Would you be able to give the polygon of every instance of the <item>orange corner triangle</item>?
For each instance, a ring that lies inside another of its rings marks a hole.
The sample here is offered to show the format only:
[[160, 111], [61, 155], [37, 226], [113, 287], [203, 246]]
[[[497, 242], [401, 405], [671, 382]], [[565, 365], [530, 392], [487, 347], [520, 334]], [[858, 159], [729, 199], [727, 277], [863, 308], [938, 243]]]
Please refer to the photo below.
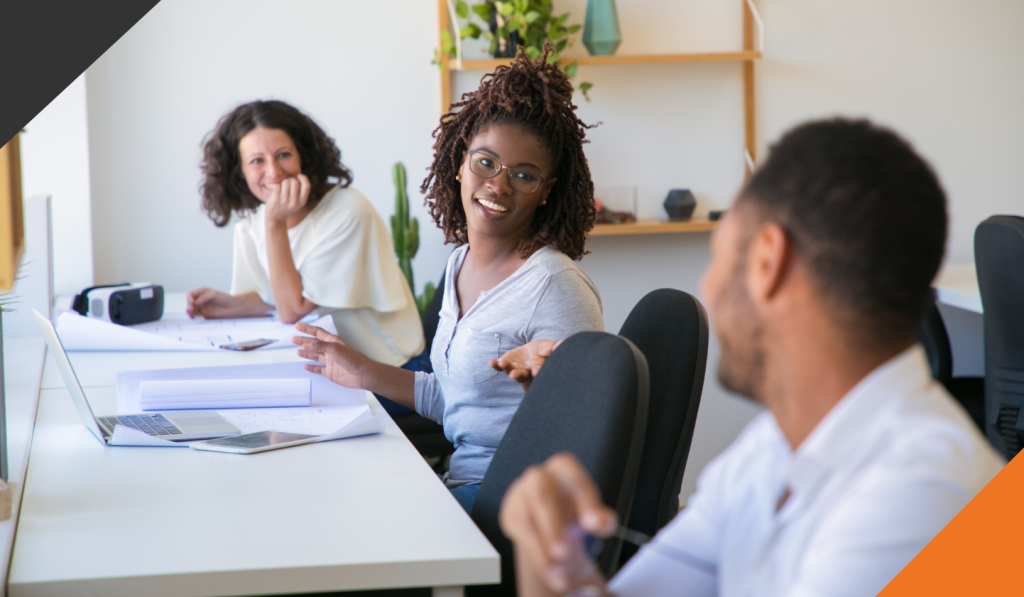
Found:
[[1011, 461], [891, 582], [878, 596], [885, 597], [952, 595], [1021, 594], [1024, 590], [1024, 581], [1019, 566], [1024, 566], [1024, 457], [1018, 456]]

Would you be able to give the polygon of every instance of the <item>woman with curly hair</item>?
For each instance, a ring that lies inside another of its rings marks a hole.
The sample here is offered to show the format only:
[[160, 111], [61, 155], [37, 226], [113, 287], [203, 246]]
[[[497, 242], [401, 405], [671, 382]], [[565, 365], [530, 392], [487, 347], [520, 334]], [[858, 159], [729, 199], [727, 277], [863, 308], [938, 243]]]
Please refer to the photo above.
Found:
[[431, 350], [432, 373], [402, 371], [376, 363], [331, 335], [310, 325], [297, 328], [317, 338], [294, 338], [300, 355], [324, 363], [310, 368], [345, 386], [369, 389], [408, 406], [441, 424], [456, 448], [444, 481], [465, 509], [470, 511], [478, 486], [524, 394], [518, 383], [491, 367], [489, 362], [511, 349], [538, 339], [560, 339], [582, 331], [603, 330], [601, 303], [596, 287], [575, 262], [585, 254], [585, 239], [594, 222], [593, 186], [583, 148], [586, 125], [576, 117], [569, 78], [543, 56], [531, 62], [521, 50], [510, 66], [501, 66], [483, 79], [479, 88], [454, 104], [435, 131], [434, 160], [422, 187], [433, 217], [450, 242], [459, 246], [448, 259], [440, 320]]
[[220, 318], [256, 316], [276, 309], [282, 322], [293, 323], [313, 311], [332, 314], [339, 337], [377, 361], [399, 367], [423, 351], [424, 339], [415, 301], [400, 270], [387, 228], [362, 193], [349, 187], [353, 175], [341, 164], [341, 155], [333, 140], [312, 120], [293, 107], [280, 101], [258, 101], [242, 105], [221, 119], [204, 143], [202, 205], [217, 227], [225, 226], [233, 214], [240, 218], [234, 229], [234, 262], [230, 294], [205, 287], [188, 293], [188, 314], [193, 317]]

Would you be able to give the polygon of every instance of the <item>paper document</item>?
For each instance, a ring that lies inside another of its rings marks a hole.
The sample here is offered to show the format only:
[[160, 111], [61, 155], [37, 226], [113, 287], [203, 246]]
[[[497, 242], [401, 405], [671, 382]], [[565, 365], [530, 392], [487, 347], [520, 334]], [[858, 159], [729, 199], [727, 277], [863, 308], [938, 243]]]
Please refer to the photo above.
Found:
[[[65, 349], [71, 351], [218, 351], [222, 345], [261, 339], [270, 339], [276, 342], [258, 349], [294, 348], [290, 338], [305, 335], [298, 332], [292, 324], [286, 324], [272, 317], [212, 320], [194, 320], [181, 312], [168, 312], [158, 321], [130, 326], [124, 326], [81, 315], [73, 311], [65, 311], [57, 318], [56, 328]], [[333, 334], [338, 333], [330, 314], [319, 316], [311, 313], [300, 321], [324, 329]]]
[[[213, 409], [241, 430], [242, 434], [268, 430], [325, 436], [322, 441], [383, 432], [383, 422], [374, 418], [367, 403], [367, 391], [342, 387], [320, 375], [306, 371], [302, 362], [270, 364], [135, 371], [120, 372], [117, 377], [117, 414], [133, 414], [142, 411], [142, 386], [144, 382], [159, 381], [193, 381], [205, 383], [216, 381], [244, 379], [257, 382], [286, 380], [291, 379], [307, 380], [310, 385], [310, 407]], [[158, 445], [150, 443], [133, 443], [124, 445]], [[158, 438], [146, 438], [154, 442]]]
[[204, 379], [200, 380], [174, 379], [143, 380], [140, 385], [140, 406], [143, 411], [207, 409], [285, 407], [308, 407], [311, 403], [311, 379], [295, 378], [273, 379], [250, 379]]

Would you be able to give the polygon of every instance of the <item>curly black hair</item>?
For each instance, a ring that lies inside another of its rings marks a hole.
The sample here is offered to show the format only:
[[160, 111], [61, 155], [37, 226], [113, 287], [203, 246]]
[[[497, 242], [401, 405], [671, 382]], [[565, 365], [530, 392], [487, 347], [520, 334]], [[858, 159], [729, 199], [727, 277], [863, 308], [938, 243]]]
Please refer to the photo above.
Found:
[[334, 184], [327, 182], [328, 177], [336, 177], [340, 186], [347, 187], [352, 181], [352, 174], [341, 162], [341, 154], [334, 141], [310, 118], [289, 104], [279, 101], [255, 101], [237, 107], [219, 121], [216, 127], [203, 141], [203, 158], [200, 166], [204, 176], [200, 186], [203, 209], [219, 228], [225, 226], [233, 213], [244, 214], [255, 210], [262, 204], [250, 191], [242, 173], [239, 146], [241, 139], [257, 127], [283, 130], [294, 142], [300, 158], [302, 173], [309, 178], [311, 188], [308, 203], [312, 209]]
[[520, 254], [527, 258], [536, 248], [551, 244], [574, 260], [580, 260], [585, 253], [585, 240], [595, 221], [594, 191], [587, 160], [584, 154], [585, 130], [594, 126], [583, 123], [575, 114], [576, 106], [572, 102], [573, 87], [567, 75], [554, 64], [547, 63], [552, 49], [546, 45], [543, 55], [531, 61], [521, 47], [512, 63], [484, 76], [477, 91], [464, 94], [460, 101], [453, 103], [434, 132], [434, 159], [420, 188], [433, 219], [445, 234], [446, 242], [461, 245], [467, 242], [467, 221], [461, 198], [461, 186], [456, 177], [472, 139], [493, 125], [517, 124], [536, 136], [548, 148], [553, 164], [552, 177], [557, 179], [545, 206], [537, 210], [528, 235], [519, 244]]

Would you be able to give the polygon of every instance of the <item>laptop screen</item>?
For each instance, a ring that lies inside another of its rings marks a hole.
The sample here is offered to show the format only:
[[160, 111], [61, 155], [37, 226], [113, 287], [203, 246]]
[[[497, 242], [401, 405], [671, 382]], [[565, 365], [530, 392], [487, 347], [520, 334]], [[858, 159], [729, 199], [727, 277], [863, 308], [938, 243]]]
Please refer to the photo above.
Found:
[[98, 440], [106, 444], [103, 435], [65, 350], [51, 322], [34, 309], [34, 314], [48, 347], [48, 352], [55, 362], [83, 422]]

